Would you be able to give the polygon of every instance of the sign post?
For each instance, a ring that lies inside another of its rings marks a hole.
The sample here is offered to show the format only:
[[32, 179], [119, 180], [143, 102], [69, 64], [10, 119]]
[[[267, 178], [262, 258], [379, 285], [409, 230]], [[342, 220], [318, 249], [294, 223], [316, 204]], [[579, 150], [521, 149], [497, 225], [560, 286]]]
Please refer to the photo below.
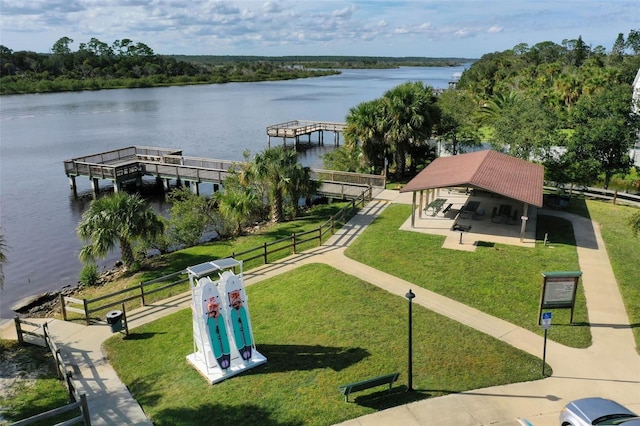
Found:
[[547, 332], [551, 325], [552, 316], [552, 312], [544, 312], [541, 317], [542, 321], [541, 325], [544, 330], [544, 343], [543, 348], [542, 371], [542, 375], [544, 378], [545, 374], [546, 354], [547, 340]]

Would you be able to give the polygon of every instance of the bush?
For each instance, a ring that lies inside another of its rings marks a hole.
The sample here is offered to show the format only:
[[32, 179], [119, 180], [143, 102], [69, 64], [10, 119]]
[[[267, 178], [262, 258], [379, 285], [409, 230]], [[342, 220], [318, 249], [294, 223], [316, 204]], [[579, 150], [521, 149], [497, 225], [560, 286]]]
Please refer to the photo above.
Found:
[[80, 273], [79, 278], [80, 282], [85, 286], [95, 286], [98, 282], [99, 277], [98, 268], [95, 263], [91, 262], [92, 263], [86, 263], [83, 267]]

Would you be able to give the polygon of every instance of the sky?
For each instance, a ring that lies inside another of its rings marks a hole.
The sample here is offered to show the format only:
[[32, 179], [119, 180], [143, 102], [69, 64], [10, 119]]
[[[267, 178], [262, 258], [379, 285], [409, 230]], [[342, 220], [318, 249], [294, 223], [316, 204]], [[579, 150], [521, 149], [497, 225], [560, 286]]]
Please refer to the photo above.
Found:
[[146, 44], [158, 54], [287, 56], [292, 55], [403, 56], [478, 58], [487, 53], [508, 50], [521, 43], [531, 46], [548, 40], [556, 43], [581, 37], [587, 45], [605, 47], [609, 52], [619, 32], [626, 37], [631, 29], [640, 29], [640, 2], [620, 0], [454, 0], [390, 1], [374, 0], [336, 1], [332, 0], [260, 1], [170, 0], [0, 0], [0, 44], [14, 51], [26, 50], [41, 53], [49, 52], [56, 41], [65, 36], [72, 39], [71, 50], [76, 51], [80, 43], [88, 43], [93, 37], [110, 45], [116, 40], [128, 39]]

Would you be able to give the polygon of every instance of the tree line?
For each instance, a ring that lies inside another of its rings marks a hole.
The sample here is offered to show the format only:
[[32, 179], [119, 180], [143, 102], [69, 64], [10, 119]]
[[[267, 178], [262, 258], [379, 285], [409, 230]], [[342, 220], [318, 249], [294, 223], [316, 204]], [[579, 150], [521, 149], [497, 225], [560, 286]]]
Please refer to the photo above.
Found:
[[561, 45], [548, 41], [531, 46], [520, 44], [509, 50], [484, 55], [464, 71], [456, 87], [439, 93], [419, 82], [409, 82], [390, 90], [378, 99], [361, 103], [350, 110], [346, 118], [345, 146], [325, 156], [325, 168], [374, 173], [392, 172], [398, 181], [406, 180], [435, 158], [433, 140], [439, 141], [451, 155], [479, 148], [482, 142], [501, 152], [545, 165], [547, 180], [563, 185], [601, 185], [608, 188], [614, 177], [630, 182], [631, 190], [640, 191], [640, 177], [630, 161], [629, 152], [637, 141], [640, 128], [640, 116], [633, 97], [633, 83], [640, 68], [640, 30], [631, 30], [626, 38], [621, 32], [608, 53], [605, 48], [588, 46], [580, 39], [564, 40]]
[[312, 69], [265, 60], [236, 61], [220, 63], [208, 63], [204, 61], [194, 61], [178, 60], [173, 56], [158, 55], [146, 44], [129, 39], [115, 40], [111, 45], [92, 37], [89, 42], [79, 44], [78, 50], [74, 51], [70, 47], [74, 41], [68, 37], [62, 37], [53, 44], [50, 53], [38, 53], [30, 51], [15, 51], [0, 44], [0, 94], [13, 94], [105, 89], [112, 88], [142, 87], [193, 84], [280, 80], [335, 74], [337, 71]]

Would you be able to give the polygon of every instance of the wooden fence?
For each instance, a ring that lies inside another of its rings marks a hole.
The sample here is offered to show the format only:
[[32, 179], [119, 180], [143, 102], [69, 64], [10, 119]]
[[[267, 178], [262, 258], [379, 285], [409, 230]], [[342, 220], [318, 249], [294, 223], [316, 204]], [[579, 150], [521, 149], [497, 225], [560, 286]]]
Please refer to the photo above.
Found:
[[[284, 257], [290, 253], [296, 254], [305, 243], [316, 241], [318, 246], [334, 233], [337, 225], [344, 224], [356, 213], [359, 206], [364, 206], [366, 202], [372, 198], [372, 188], [368, 187], [355, 199], [324, 223], [314, 230], [292, 234], [291, 236], [263, 244], [257, 247], [240, 252], [233, 252], [229, 256], [246, 263], [255, 261], [256, 267]], [[186, 270], [182, 270], [172, 274], [148, 281], [143, 282], [127, 288], [91, 299], [80, 299], [60, 295], [60, 302], [63, 319], [68, 321], [68, 313], [73, 312], [82, 314], [88, 326], [95, 318], [99, 318], [110, 308], [135, 300], [140, 300], [142, 307], [146, 304], [150, 295], [176, 286], [183, 285], [189, 281]]]
[[[59, 424], [62, 425], [72, 425], [80, 423], [87, 425], [91, 425], [89, 412], [85, 394], [79, 394], [73, 381], [72, 372], [67, 368], [65, 363], [60, 354], [60, 350], [52, 339], [46, 322], [42, 324], [24, 320], [16, 316], [14, 320], [18, 341], [21, 345], [26, 342], [25, 335], [32, 336], [42, 340], [45, 347], [49, 349], [54, 357], [57, 375], [60, 380], [64, 380], [69, 396], [70, 403], [66, 405], [19, 421], [12, 424], [14, 426], [22, 426], [32, 424], [68, 412], [79, 409], [80, 415]], [[41, 333], [37, 332], [41, 329]]]

